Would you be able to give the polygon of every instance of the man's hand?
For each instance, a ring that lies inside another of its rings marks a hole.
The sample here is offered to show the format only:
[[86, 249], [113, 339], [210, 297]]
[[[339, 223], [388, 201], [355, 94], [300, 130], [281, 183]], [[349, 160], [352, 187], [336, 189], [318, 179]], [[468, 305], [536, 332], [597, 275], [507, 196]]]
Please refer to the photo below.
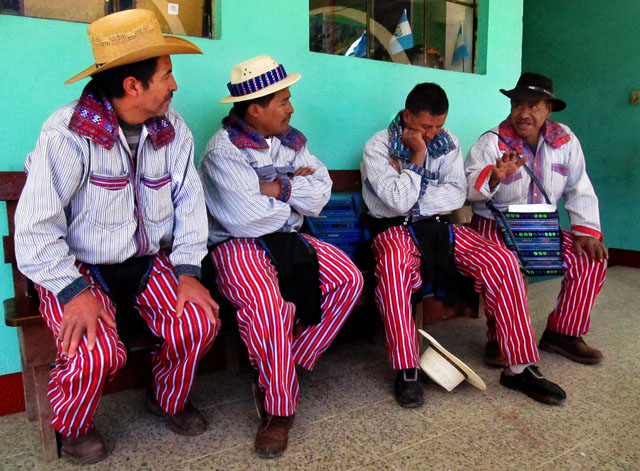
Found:
[[219, 306], [211, 297], [208, 290], [201, 284], [197, 278], [189, 275], [178, 275], [178, 283], [176, 307], [177, 317], [179, 318], [182, 316], [185, 304], [190, 301], [196, 304], [204, 310], [210, 320], [214, 325], [218, 320]]
[[426, 144], [420, 131], [409, 128], [405, 128], [402, 135], [401, 140], [411, 151], [411, 161], [412, 163], [421, 167], [424, 166], [426, 155]]
[[600, 262], [604, 259], [608, 259], [608, 252], [603, 243], [594, 237], [588, 236], [580, 236], [576, 235], [574, 238], [573, 244], [575, 251], [579, 254], [586, 252], [592, 260], [595, 259]]
[[400, 174], [402, 171], [401, 165], [400, 164], [397, 159], [393, 158], [389, 158], [388, 160], [392, 167]]
[[260, 182], [260, 191], [262, 195], [270, 197], [278, 198], [282, 191], [281, 183], [278, 181], [274, 181], [272, 182]]
[[102, 319], [109, 327], [116, 328], [115, 319], [110, 316], [104, 309], [100, 302], [89, 290], [85, 290], [78, 295], [66, 304], [63, 310], [63, 315], [59, 333], [59, 337], [62, 342], [62, 354], [67, 356], [73, 358], [85, 332], [87, 336], [87, 347], [90, 351], [94, 349], [98, 325], [98, 319]]
[[496, 164], [491, 173], [489, 181], [490, 190], [493, 190], [501, 181], [517, 172], [523, 164], [524, 165], [527, 161], [527, 156], [516, 160], [517, 153], [513, 151], [508, 151], [496, 160]]
[[313, 174], [314, 172], [314, 168], [306, 166], [302, 166], [295, 170], [295, 171], [292, 176], [293, 179], [297, 176], [308, 176]]

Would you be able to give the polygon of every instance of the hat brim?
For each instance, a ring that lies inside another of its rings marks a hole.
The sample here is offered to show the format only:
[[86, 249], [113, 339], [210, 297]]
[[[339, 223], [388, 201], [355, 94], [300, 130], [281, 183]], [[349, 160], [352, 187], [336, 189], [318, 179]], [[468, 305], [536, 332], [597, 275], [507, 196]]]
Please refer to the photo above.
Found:
[[[486, 390], [486, 385], [482, 379], [470, 368], [456, 357], [439, 344], [436, 340], [427, 333], [421, 329], [417, 331], [426, 338], [430, 342], [430, 346], [459, 370], [465, 377], [466, 381], [470, 383], [473, 386], [481, 390]], [[422, 368], [425, 373], [430, 374], [423, 368]]]
[[549, 100], [553, 103], [553, 107], [552, 111], [563, 111], [566, 107], [566, 103], [562, 100], [555, 98], [551, 98], [546, 94], [541, 92], [537, 92], [532, 90], [524, 90], [516, 88], [510, 90], [500, 89], [500, 92], [511, 99], [520, 98], [536, 98], [540, 99]]
[[71, 84], [100, 72], [116, 67], [133, 63], [156, 57], [177, 54], [203, 54], [202, 50], [196, 45], [185, 39], [174, 36], [163, 35], [164, 43], [158, 44], [150, 45], [130, 53], [124, 55], [112, 61], [99, 65], [93, 65], [89, 67], [65, 81], [65, 84]]
[[235, 96], [229, 95], [220, 100], [220, 103], [232, 103], [250, 100], [271, 94], [288, 87], [301, 79], [301, 74], [297, 73], [289, 74], [283, 79], [262, 89], [247, 95], [239, 96]]

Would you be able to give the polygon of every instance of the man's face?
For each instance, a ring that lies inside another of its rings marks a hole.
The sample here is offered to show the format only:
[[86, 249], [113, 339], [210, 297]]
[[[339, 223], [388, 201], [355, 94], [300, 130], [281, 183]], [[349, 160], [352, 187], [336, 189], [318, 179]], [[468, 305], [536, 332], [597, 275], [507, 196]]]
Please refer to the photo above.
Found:
[[426, 144], [427, 143], [432, 140], [443, 127], [447, 117], [447, 113], [435, 116], [425, 111], [421, 111], [416, 115], [405, 109], [403, 112], [403, 119], [405, 127], [420, 132]]
[[546, 119], [548, 119], [552, 110], [552, 106], [548, 101], [536, 99], [516, 98], [511, 100], [511, 111], [509, 119], [518, 136], [531, 144], [537, 143], [539, 136], [540, 130]]
[[162, 56], [157, 59], [156, 71], [149, 82], [147, 89], [142, 88], [139, 96], [139, 109], [147, 119], [154, 117], [160, 117], [167, 113], [173, 94], [177, 89], [177, 84], [172, 74], [172, 63], [169, 56]]
[[256, 113], [253, 125], [264, 137], [268, 137], [286, 132], [289, 126], [291, 116], [295, 111], [289, 100], [291, 96], [288, 87], [275, 93], [267, 108], [263, 108], [256, 104]]

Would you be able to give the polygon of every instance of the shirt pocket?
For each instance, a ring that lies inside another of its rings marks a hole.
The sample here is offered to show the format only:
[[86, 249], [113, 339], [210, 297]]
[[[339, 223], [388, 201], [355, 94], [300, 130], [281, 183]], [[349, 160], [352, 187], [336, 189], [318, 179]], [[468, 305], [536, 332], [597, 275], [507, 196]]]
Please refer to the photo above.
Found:
[[519, 170], [510, 176], [505, 178], [501, 181], [501, 184], [508, 185], [522, 179], [522, 174], [520, 170]]
[[558, 164], [551, 164], [551, 176], [552, 190], [554, 195], [557, 199], [561, 197], [564, 192], [570, 168], [570, 165]]
[[173, 218], [174, 210], [171, 189], [171, 177], [169, 173], [158, 177], [142, 176], [140, 188], [142, 213], [145, 223], [149, 223], [157, 225], [163, 225]]
[[120, 175], [105, 175], [91, 172], [89, 176], [89, 183], [87, 191], [86, 205], [88, 209], [89, 220], [95, 225], [110, 231], [116, 231], [133, 219], [133, 198], [129, 176], [128, 174]]

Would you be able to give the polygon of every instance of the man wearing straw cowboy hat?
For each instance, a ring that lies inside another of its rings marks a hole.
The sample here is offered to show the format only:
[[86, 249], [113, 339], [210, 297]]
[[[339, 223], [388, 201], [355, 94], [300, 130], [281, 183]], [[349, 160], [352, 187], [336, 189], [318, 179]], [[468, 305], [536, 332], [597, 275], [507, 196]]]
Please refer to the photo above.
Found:
[[222, 128], [210, 139], [199, 169], [203, 182], [209, 217], [209, 240], [219, 288], [236, 308], [240, 334], [248, 350], [251, 363], [256, 371], [254, 382], [254, 398], [261, 421], [255, 439], [255, 450], [260, 457], [269, 458], [280, 456], [286, 449], [289, 431], [299, 399], [299, 389], [295, 365], [311, 370], [334, 338], [358, 299], [362, 286], [362, 274], [342, 251], [313, 237], [298, 233], [305, 215], [317, 216], [329, 198], [332, 184], [325, 166], [307, 150], [305, 135], [288, 125], [293, 111], [288, 87], [300, 79], [300, 74], [290, 74], [270, 56], [259, 56], [236, 65], [231, 72], [230, 93], [220, 102], [235, 104], [222, 123]]
[[559, 386], [543, 377], [534, 364], [539, 358], [526, 305], [524, 286], [517, 262], [510, 251], [481, 237], [468, 227], [451, 225], [447, 215], [464, 204], [466, 193], [466, 183], [459, 140], [443, 127], [448, 113], [448, 99], [443, 89], [433, 82], [416, 85], [407, 97], [404, 109], [400, 111], [387, 128], [376, 133], [365, 145], [361, 173], [363, 181], [363, 196], [371, 216], [372, 246], [376, 262], [376, 301], [384, 321], [387, 347], [393, 369], [397, 370], [395, 384], [395, 398], [401, 406], [411, 408], [423, 405], [423, 392], [418, 377], [418, 341], [411, 308], [411, 295], [425, 285], [446, 302], [455, 296], [458, 272], [474, 279], [474, 288], [485, 295], [487, 316], [496, 327], [500, 347], [505, 352], [507, 368], [502, 372], [502, 378], [508, 377], [508, 387], [516, 387], [534, 399], [549, 404], [560, 404], [567, 396]]
[[201, 260], [206, 254], [207, 224], [202, 188], [193, 163], [193, 137], [181, 117], [169, 107], [173, 92], [177, 90], [169, 55], [202, 53], [199, 48], [184, 39], [163, 35], [152, 11], [134, 9], [112, 14], [95, 21], [87, 28], [96, 63], [68, 80], [67, 84], [91, 76], [79, 99], [56, 111], [44, 124], [35, 149], [26, 157], [27, 180], [16, 211], [15, 243], [19, 267], [35, 284], [40, 297], [40, 312], [55, 336], [58, 352], [48, 391], [53, 410], [52, 424], [62, 437], [61, 454], [80, 465], [98, 461], [107, 456], [107, 449], [92, 420], [106, 379], [111, 378], [126, 362], [126, 350], [116, 330], [116, 305], [120, 327], [122, 305], [134, 306], [159, 341], [152, 351], [154, 398], [149, 401], [154, 412], [166, 416], [171, 430], [182, 435], [197, 435], [207, 428], [203, 415], [189, 403], [188, 397], [199, 359], [210, 347], [221, 325], [217, 320], [218, 307], [198, 280]]
[[504, 244], [493, 216], [485, 203], [490, 199], [503, 208], [509, 205], [544, 203], [543, 194], [528, 173], [520, 168], [526, 163], [541, 184], [554, 206], [562, 197], [571, 222], [571, 232], [563, 231], [563, 257], [565, 273], [556, 307], [550, 315], [539, 345], [542, 350], [557, 353], [582, 364], [596, 364], [602, 360], [602, 352], [586, 344], [582, 337], [589, 331], [591, 310], [605, 279], [608, 256], [600, 229], [598, 200], [586, 171], [585, 159], [578, 139], [568, 126], [549, 120], [552, 111], [562, 111], [567, 104], [554, 96], [552, 79], [533, 73], [523, 73], [513, 90], [499, 90], [511, 100], [511, 114], [497, 127], [482, 136], [471, 149], [465, 164], [469, 188], [468, 198], [473, 201], [473, 227], [485, 237], [499, 244]]

